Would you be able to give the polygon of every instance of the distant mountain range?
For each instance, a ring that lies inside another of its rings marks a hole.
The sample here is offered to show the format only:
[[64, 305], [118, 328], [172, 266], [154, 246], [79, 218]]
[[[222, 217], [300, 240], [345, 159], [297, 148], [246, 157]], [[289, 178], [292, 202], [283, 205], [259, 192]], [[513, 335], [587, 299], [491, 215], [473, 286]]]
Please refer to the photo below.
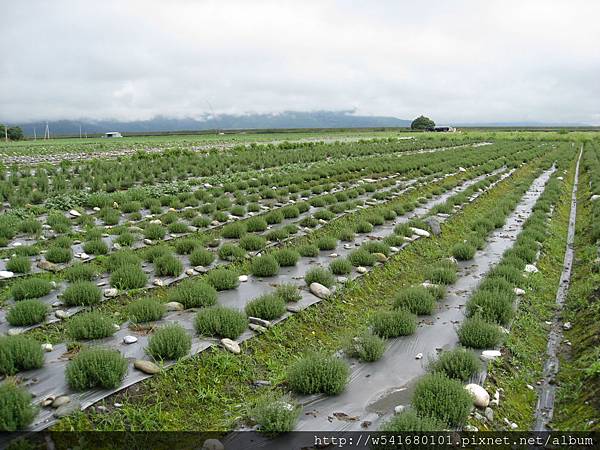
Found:
[[[114, 131], [136, 133], [216, 130], [255, 129], [319, 128], [359, 128], [382, 127], [406, 127], [410, 126], [411, 121], [393, 117], [377, 116], [363, 116], [355, 115], [350, 111], [325, 111], [305, 112], [287, 111], [282, 113], [272, 114], [220, 115], [201, 119], [185, 118], [181, 119], [158, 116], [150, 120], [138, 121], [92, 120], [85, 119], [52, 121], [48, 123], [51, 135], [78, 135], [81, 127], [82, 132], [89, 135]], [[19, 125], [27, 136], [33, 136], [35, 129], [37, 136], [43, 136], [46, 122], [33, 122]]]

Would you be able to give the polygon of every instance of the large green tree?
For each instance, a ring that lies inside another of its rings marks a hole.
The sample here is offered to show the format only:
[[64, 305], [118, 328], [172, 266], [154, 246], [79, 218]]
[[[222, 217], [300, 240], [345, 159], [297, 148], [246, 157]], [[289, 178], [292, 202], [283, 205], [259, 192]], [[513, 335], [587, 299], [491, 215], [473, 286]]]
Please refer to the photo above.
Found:
[[422, 115], [412, 121], [411, 125], [411, 129], [416, 130], [424, 130], [435, 127], [435, 122], [429, 118]]
[[20, 140], [24, 139], [24, 135], [22, 130], [19, 126], [10, 127], [6, 130], [6, 134], [5, 135], [5, 130], [6, 126], [2, 124], [0, 124], [0, 140], [4, 139], [6, 135], [8, 135], [8, 139], [13, 140]]

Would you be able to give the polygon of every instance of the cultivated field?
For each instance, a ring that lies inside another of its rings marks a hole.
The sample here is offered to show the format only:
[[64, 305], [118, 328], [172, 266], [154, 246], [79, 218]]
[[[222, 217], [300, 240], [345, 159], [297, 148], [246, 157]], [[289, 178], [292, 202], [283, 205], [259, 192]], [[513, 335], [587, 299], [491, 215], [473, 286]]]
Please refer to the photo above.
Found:
[[599, 257], [600, 213], [600, 138], [594, 133], [516, 132], [406, 133], [373, 131], [260, 135], [184, 136], [84, 140], [70, 139], [7, 144], [0, 147], [2, 211], [0, 215], [0, 430], [197, 430], [222, 432], [224, 440], [240, 439], [231, 430], [256, 430], [267, 433], [295, 430], [378, 431], [600, 429]]

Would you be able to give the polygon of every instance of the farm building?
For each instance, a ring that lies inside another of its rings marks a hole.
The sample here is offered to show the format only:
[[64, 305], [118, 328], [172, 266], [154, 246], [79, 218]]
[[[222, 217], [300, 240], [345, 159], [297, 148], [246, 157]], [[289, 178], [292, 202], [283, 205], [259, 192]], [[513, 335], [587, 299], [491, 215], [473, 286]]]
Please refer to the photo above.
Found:
[[120, 132], [108, 132], [104, 134], [105, 139], [106, 138], [119, 138], [123, 137]]

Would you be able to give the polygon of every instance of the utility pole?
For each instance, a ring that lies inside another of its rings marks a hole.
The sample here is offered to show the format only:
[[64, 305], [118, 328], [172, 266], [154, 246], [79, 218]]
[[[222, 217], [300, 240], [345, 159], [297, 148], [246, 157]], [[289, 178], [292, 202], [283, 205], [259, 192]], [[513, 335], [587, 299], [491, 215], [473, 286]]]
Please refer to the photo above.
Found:
[[36, 132], [36, 128], [35, 127], [33, 128], [34, 134], [34, 141], [37, 140]]
[[8, 142], [8, 135], [7, 131], [8, 127], [7, 125], [4, 125], [5, 137], [5, 141]]
[[50, 138], [50, 134], [48, 122], [46, 122], [46, 126], [44, 135], [44, 139], [48, 139]]
[[79, 137], [81, 140], [82, 136], [82, 128], [80, 123], [79, 128]]

